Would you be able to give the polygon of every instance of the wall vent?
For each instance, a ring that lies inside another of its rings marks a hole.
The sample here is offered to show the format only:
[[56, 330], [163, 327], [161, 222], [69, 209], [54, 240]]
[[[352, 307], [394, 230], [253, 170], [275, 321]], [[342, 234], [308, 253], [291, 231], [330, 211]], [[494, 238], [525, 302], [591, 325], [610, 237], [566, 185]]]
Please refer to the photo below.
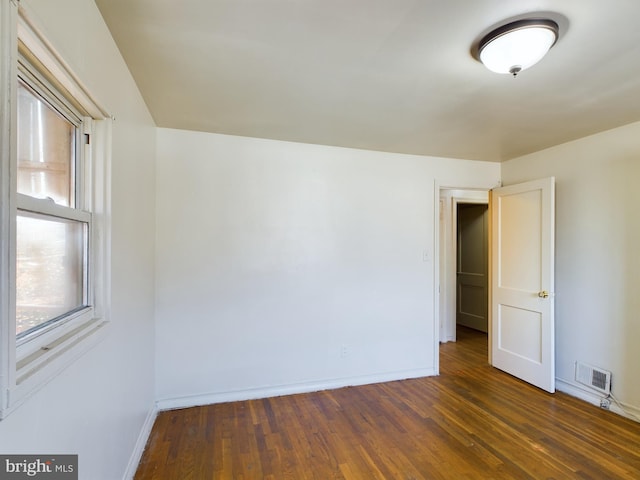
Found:
[[610, 395], [611, 383], [611, 372], [594, 367], [590, 365], [579, 362], [576, 362], [575, 377], [576, 381], [601, 392], [606, 395]]

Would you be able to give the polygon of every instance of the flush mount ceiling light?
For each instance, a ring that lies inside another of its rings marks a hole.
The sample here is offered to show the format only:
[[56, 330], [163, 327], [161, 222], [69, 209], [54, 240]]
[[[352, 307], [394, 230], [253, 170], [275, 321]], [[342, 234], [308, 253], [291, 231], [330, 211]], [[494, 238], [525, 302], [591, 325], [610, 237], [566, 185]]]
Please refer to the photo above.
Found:
[[515, 77], [518, 73], [532, 66], [541, 60], [558, 39], [559, 28], [557, 23], [548, 19], [525, 19], [512, 22], [495, 29], [483, 37], [478, 46], [477, 57], [488, 69], [494, 72], [504, 74], [511, 74]]

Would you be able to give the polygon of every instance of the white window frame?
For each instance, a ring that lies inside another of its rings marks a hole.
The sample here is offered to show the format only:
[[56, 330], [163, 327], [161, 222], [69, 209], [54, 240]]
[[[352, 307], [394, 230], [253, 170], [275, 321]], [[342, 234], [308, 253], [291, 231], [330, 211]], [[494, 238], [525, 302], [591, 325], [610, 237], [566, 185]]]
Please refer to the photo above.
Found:
[[[89, 92], [33, 22], [27, 7], [16, 0], [0, 0], [0, 168], [0, 421], [12, 412], [30, 396], [105, 337], [110, 317], [110, 197], [111, 117]], [[18, 339], [16, 333], [16, 216], [19, 209], [64, 218], [72, 218], [89, 224], [88, 286], [86, 307], [58, 322]], [[17, 165], [17, 93], [19, 62], [27, 67], [34, 77], [60, 94], [60, 100], [71, 105], [82, 117], [82, 138], [89, 134], [89, 142], [82, 142], [83, 156], [82, 183], [88, 187], [82, 194], [82, 209], [70, 209], [46, 200], [38, 199], [16, 193]]]

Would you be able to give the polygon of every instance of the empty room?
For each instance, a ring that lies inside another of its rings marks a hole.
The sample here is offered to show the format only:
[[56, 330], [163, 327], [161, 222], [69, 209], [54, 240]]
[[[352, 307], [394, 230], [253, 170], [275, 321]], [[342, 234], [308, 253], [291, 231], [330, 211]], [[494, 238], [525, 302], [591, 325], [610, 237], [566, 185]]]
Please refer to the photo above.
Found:
[[0, 0], [0, 478], [137, 479], [437, 479], [640, 478], [640, 215], [640, 28], [640, 3], [632, 0], [393, 0], [57, 0]]

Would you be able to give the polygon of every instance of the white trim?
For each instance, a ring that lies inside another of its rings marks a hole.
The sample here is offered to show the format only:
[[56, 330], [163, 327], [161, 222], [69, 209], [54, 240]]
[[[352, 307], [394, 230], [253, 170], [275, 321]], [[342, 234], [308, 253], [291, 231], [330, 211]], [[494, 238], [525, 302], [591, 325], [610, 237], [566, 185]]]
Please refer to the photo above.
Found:
[[556, 389], [573, 397], [578, 398], [586, 402], [599, 407], [600, 403], [600, 400], [605, 398], [605, 396], [597, 393], [595, 391], [589, 390], [577, 384], [560, 379], [556, 377]]
[[434, 206], [433, 253], [432, 257], [433, 267], [433, 336], [434, 340], [433, 356], [434, 354], [433, 362], [435, 375], [439, 375], [440, 371], [440, 357], [439, 344], [441, 336], [440, 307], [441, 287], [441, 275], [440, 268], [441, 258], [440, 231], [441, 219], [440, 184], [436, 178], [434, 181]]
[[438, 375], [433, 368], [426, 368], [384, 373], [379, 374], [335, 379], [330, 379], [323, 381], [262, 387], [195, 395], [172, 397], [156, 401], [159, 411], [168, 410], [228, 402], [249, 400], [320, 391], [347, 387], [401, 380], [406, 379], [428, 377]]
[[[556, 377], [555, 382], [556, 390], [577, 398], [600, 408], [600, 401], [608, 397], [607, 396], [586, 388], [581, 385], [561, 379]], [[613, 401], [611, 401], [609, 410], [617, 414], [638, 422], [637, 418], [640, 418], [640, 408], [625, 403], [621, 403], [625, 410], [623, 410]], [[635, 419], [632, 415], [636, 415]]]
[[125, 471], [123, 476], [123, 480], [133, 480], [134, 477], [143, 454], [149, 437], [159, 411], [155, 403], [150, 409], [140, 431]]
[[92, 211], [93, 221], [91, 227], [93, 231], [90, 236], [93, 242], [90, 269], [100, 273], [92, 277], [93, 283], [91, 297], [95, 316], [110, 322], [111, 316], [111, 195], [112, 126], [113, 121], [111, 117], [100, 120], [92, 120], [92, 145], [91, 149], [92, 161], [92, 185], [90, 202]]
[[8, 403], [9, 399], [8, 387], [15, 384], [15, 298], [12, 294], [15, 272], [15, 244], [10, 239], [15, 227], [15, 171], [10, 168], [12, 155], [16, 148], [16, 139], [14, 133], [16, 126], [16, 90], [13, 86], [17, 75], [17, 4], [13, 2], [1, 1], [0, 6], [0, 181], [0, 270], [1, 274], [0, 281], [0, 419]]

